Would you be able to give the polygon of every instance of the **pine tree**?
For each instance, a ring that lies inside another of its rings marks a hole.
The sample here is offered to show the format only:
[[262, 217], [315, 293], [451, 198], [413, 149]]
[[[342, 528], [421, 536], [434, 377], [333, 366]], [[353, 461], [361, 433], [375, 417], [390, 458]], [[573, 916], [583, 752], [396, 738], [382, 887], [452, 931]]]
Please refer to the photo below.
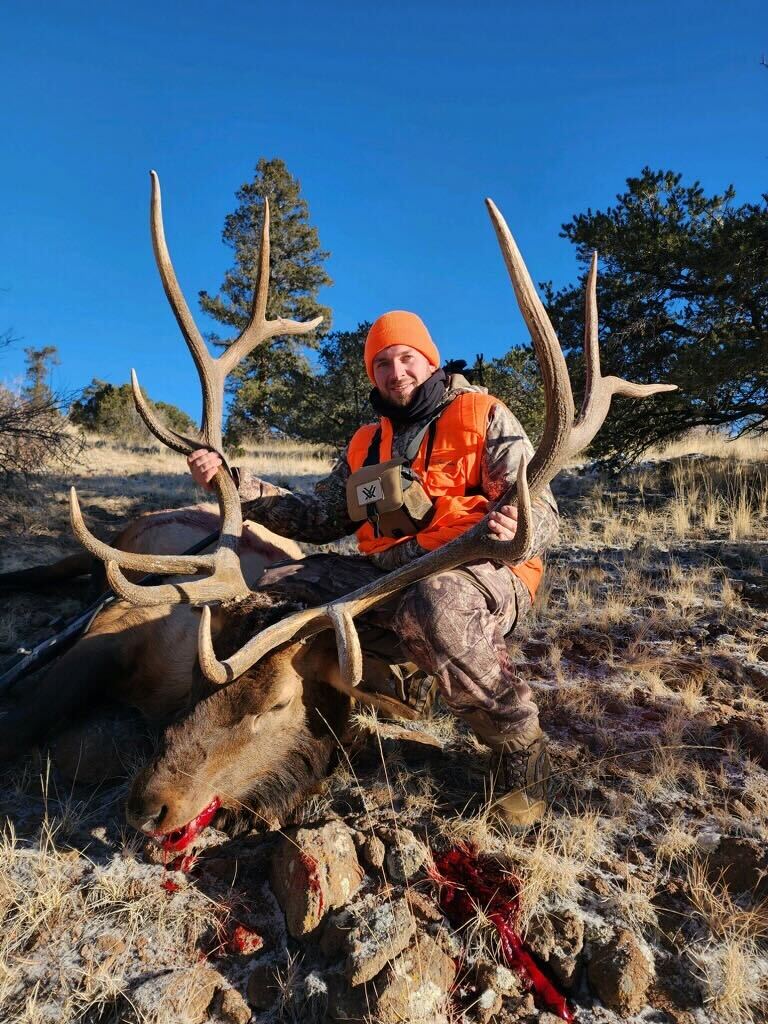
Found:
[[44, 346], [43, 348], [37, 349], [30, 347], [25, 348], [25, 361], [26, 365], [25, 382], [22, 394], [25, 399], [42, 403], [50, 402], [52, 395], [52, 390], [49, 383], [50, 368], [55, 365], [60, 365], [57, 346]]
[[[234, 250], [236, 264], [226, 273], [218, 295], [200, 292], [200, 303], [203, 310], [219, 322], [239, 331], [248, 321], [255, 286], [265, 198], [270, 206], [271, 270], [267, 317], [284, 317], [305, 321], [320, 315], [324, 317], [323, 332], [330, 328], [330, 309], [317, 301], [318, 290], [333, 284], [323, 265], [330, 254], [321, 248], [317, 230], [309, 221], [309, 206], [301, 195], [299, 181], [291, 175], [282, 160], [261, 158], [257, 164], [253, 180], [244, 184], [236, 194], [239, 206], [224, 220], [223, 241]], [[283, 337], [255, 350], [237, 370], [228, 387], [234, 396], [229, 413], [227, 436], [230, 442], [249, 436], [262, 436], [277, 425], [276, 407], [283, 408], [291, 396], [287, 390], [292, 380], [309, 370], [304, 347], [316, 348], [318, 340], [310, 335], [299, 337]], [[213, 334], [214, 343], [221, 340]]]
[[377, 418], [369, 402], [371, 384], [366, 372], [363, 355], [365, 340], [372, 324], [364, 321], [353, 331], [332, 331], [321, 339], [316, 368], [299, 370], [287, 379], [281, 401], [274, 401], [273, 408], [276, 428], [287, 436], [303, 440], [321, 442], [340, 448], [345, 446], [358, 427]]
[[[708, 198], [699, 183], [683, 184], [681, 175], [644, 168], [639, 177], [627, 179], [627, 189], [608, 210], [577, 214], [561, 233], [574, 244], [585, 270], [594, 248], [599, 252], [598, 301], [603, 372], [638, 381], [662, 381], [678, 384], [680, 391], [657, 396], [641, 403], [619, 398], [612, 408], [608, 422], [591, 447], [591, 453], [616, 466], [636, 457], [649, 447], [679, 436], [696, 426], [719, 427], [730, 433], [768, 431], [768, 194], [761, 203], [736, 206], [733, 187]], [[580, 282], [556, 292], [547, 287], [546, 303], [576, 379], [582, 375], [583, 300], [585, 275]]]

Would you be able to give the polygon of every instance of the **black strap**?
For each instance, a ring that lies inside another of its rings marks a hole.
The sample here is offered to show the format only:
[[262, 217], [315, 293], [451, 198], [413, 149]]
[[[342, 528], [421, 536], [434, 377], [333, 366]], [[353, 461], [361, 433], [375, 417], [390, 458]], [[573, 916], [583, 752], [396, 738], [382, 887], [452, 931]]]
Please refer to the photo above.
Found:
[[364, 467], [378, 464], [380, 461], [380, 448], [382, 433], [381, 427], [378, 426], [372, 438], [363, 466]]
[[437, 419], [430, 422], [424, 463], [424, 473], [428, 470], [436, 435], [437, 423]]
[[[412, 463], [416, 456], [426, 435], [428, 435], [424, 464], [424, 473], [427, 470], [433, 449], [436, 433], [438, 419], [446, 407], [442, 408], [414, 437], [405, 452], [404, 458], [408, 465]], [[375, 465], [381, 461], [380, 452], [382, 433], [380, 425], [376, 430], [371, 440], [366, 457], [363, 463], [363, 467]]]

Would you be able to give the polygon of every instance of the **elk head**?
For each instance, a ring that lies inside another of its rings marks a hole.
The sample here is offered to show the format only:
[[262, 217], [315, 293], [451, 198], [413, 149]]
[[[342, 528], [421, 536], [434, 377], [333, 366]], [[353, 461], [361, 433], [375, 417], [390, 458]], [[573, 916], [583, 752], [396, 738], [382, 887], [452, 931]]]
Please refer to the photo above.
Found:
[[[166, 729], [160, 752], [139, 772], [133, 782], [126, 809], [129, 822], [143, 831], [165, 834], [181, 830], [205, 808], [214, 805], [236, 813], [246, 809], [258, 816], [285, 814], [325, 777], [336, 741], [345, 728], [350, 703], [325, 682], [337, 668], [333, 640], [324, 634], [307, 643], [294, 642], [245, 672], [237, 681], [206, 694], [185, 718]], [[226, 622], [216, 643], [231, 654], [257, 630], [297, 610], [296, 604], [278, 603], [266, 595], [256, 594], [226, 609]]]
[[[638, 385], [600, 374], [596, 298], [596, 253], [588, 276], [585, 323], [587, 379], [583, 403], [577, 419], [565, 360], [555, 333], [507, 225], [490, 199], [486, 202], [523, 317], [529, 329], [543, 378], [547, 411], [542, 439], [528, 466], [521, 462], [515, 482], [491, 508], [517, 501], [518, 531], [511, 541], [499, 541], [488, 531], [487, 518], [448, 544], [373, 582], [318, 608], [274, 607], [266, 618], [247, 594], [235, 557], [241, 522], [236, 490], [224, 466], [214, 479], [224, 524], [214, 556], [131, 556], [100, 543], [85, 530], [73, 491], [72, 518], [76, 534], [90, 551], [106, 561], [109, 583], [123, 597], [140, 605], [186, 602], [203, 605], [199, 635], [199, 659], [202, 672], [215, 689], [166, 733], [163, 750], [135, 781], [129, 802], [129, 820], [146, 831], [175, 831], [218, 801], [229, 807], [257, 805], [259, 812], [285, 808], [327, 770], [334, 739], [343, 724], [349, 697], [412, 717], [414, 712], [393, 700], [367, 694], [357, 688], [362, 678], [362, 654], [353, 619], [426, 576], [481, 558], [517, 564], [528, 559], [532, 534], [531, 502], [554, 477], [567, 459], [588, 445], [606, 418], [613, 393], [639, 398], [675, 387], [671, 385]], [[210, 448], [221, 449], [220, 431], [214, 436], [214, 417], [221, 417], [221, 400], [209, 397], [223, 392], [223, 377], [253, 345], [279, 334], [302, 333], [317, 325], [265, 320], [268, 268], [268, 217], [265, 222], [256, 295], [250, 323], [218, 360], [212, 360], [195, 326], [177, 284], [163, 238], [158, 183], [153, 174], [152, 228], [156, 256], [165, 289], [201, 376], [205, 403], [201, 438]], [[188, 453], [201, 445], [159, 425], [143, 400], [134, 375], [134, 396], [141, 415], [153, 433], [175, 450]], [[144, 587], [127, 582], [123, 568], [171, 574], [213, 573], [213, 577], [188, 583]], [[225, 622], [214, 652], [209, 601], [221, 601]]]

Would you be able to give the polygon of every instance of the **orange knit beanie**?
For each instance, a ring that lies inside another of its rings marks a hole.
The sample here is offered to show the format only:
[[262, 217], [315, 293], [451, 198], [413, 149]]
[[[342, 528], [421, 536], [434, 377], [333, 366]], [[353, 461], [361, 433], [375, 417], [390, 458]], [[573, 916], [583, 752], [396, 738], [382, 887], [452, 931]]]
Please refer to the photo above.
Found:
[[415, 349], [427, 358], [430, 363], [436, 367], [440, 367], [440, 356], [426, 326], [419, 316], [410, 312], [397, 310], [385, 313], [376, 320], [371, 327], [365, 343], [364, 358], [366, 369], [369, 377], [374, 385], [373, 361], [377, 354], [391, 345], [405, 345]]

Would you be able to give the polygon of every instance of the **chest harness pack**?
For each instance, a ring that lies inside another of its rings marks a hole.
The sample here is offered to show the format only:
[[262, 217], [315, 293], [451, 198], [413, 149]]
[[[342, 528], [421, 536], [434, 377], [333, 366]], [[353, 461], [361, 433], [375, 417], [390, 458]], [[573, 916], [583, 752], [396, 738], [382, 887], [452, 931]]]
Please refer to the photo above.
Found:
[[413, 438], [402, 457], [380, 463], [381, 427], [373, 435], [363, 466], [349, 477], [346, 490], [348, 511], [351, 520], [358, 523], [368, 520], [371, 524], [375, 537], [401, 538], [414, 535], [426, 527], [434, 514], [433, 502], [424, 488], [420, 475], [411, 468], [425, 436], [427, 440], [423, 471], [426, 477], [440, 413], [437, 413]]

